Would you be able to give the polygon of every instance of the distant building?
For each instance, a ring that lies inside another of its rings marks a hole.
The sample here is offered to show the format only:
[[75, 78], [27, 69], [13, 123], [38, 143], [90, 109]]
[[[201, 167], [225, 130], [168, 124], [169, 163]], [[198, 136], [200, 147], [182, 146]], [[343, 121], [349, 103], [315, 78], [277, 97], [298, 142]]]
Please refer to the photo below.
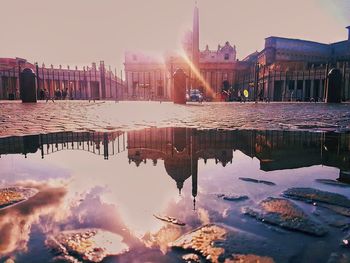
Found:
[[263, 94], [262, 96], [274, 101], [307, 101], [311, 100], [322, 101], [325, 99], [325, 95], [327, 76], [330, 69], [334, 67], [339, 68], [342, 73], [342, 99], [345, 101], [350, 99], [350, 32], [350, 27], [346, 27], [349, 31], [349, 36], [347, 40], [329, 44], [325, 44], [311, 41], [278, 37], [269, 37], [265, 39], [265, 48], [260, 52], [256, 52], [247, 57], [244, 61], [249, 61], [254, 66], [259, 65], [259, 70], [258, 85], [256, 93]]
[[57, 69], [52, 66], [48, 67], [43, 64], [37, 67], [25, 59], [19, 58], [0, 58], [0, 99], [20, 99], [19, 78], [19, 73], [25, 68], [31, 68], [38, 76], [37, 80], [38, 94], [40, 89], [46, 89], [52, 98], [56, 89], [69, 91], [67, 99], [122, 99], [123, 95], [123, 90], [124, 84], [122, 80], [116, 76], [116, 72], [112, 72], [110, 68], [107, 69], [102, 60], [97, 68], [96, 63], [92, 63], [92, 66], [81, 69], [76, 68], [70, 70], [69, 66], [65, 69], [60, 66]]
[[139, 99], [149, 99], [156, 97], [160, 99], [172, 99], [172, 76], [178, 68], [182, 68], [187, 76], [186, 89], [200, 89], [207, 99], [223, 100], [223, 93], [229, 90], [229, 100], [241, 100], [245, 89], [248, 97], [244, 100], [252, 100], [265, 99], [271, 101], [323, 101], [325, 97], [325, 90], [328, 71], [335, 66], [342, 70], [342, 101], [350, 100], [350, 69], [349, 65], [350, 57], [350, 27], [346, 27], [349, 31], [349, 36], [347, 40], [329, 44], [325, 44], [311, 41], [278, 37], [272, 36], [265, 39], [265, 46], [263, 50], [254, 52], [241, 61], [236, 58], [236, 47], [228, 42], [214, 50], [210, 50], [207, 45], [205, 50], [199, 49], [199, 11], [197, 5], [194, 10], [192, 31], [186, 32], [182, 41], [183, 49], [183, 55], [176, 52], [169, 52], [161, 59], [156, 62], [152, 58], [131, 60], [131, 57], [141, 58], [146, 55], [128, 52], [125, 57], [125, 69], [128, 98]]
[[47, 67], [43, 65], [38, 67], [20, 58], [0, 58], [0, 99], [19, 98], [19, 71], [26, 67], [33, 69], [38, 74], [38, 88], [47, 89], [51, 97], [56, 89], [67, 90], [70, 98], [81, 99], [121, 99], [144, 100], [171, 100], [173, 96], [173, 73], [180, 68], [184, 71], [187, 77], [186, 86], [187, 91], [194, 89], [200, 90], [203, 94], [205, 99], [218, 101], [227, 100], [258, 100], [281, 101], [325, 101], [328, 71], [333, 68], [340, 69], [342, 77], [342, 101], [350, 101], [350, 25], [348, 28], [348, 39], [336, 43], [326, 44], [312, 41], [271, 36], [265, 39], [265, 45], [263, 50], [254, 52], [242, 60], [237, 60], [236, 46], [227, 42], [223, 45], [218, 45], [217, 49], [210, 49], [207, 45], [204, 50], [200, 50], [199, 45], [200, 30], [199, 25], [199, 9], [195, 5], [193, 17], [193, 29], [185, 33], [182, 42], [183, 49], [181, 52], [173, 51], [168, 52], [162, 57], [158, 57], [142, 52], [129, 51], [125, 52], [125, 82], [101, 62], [98, 68], [94, 62], [91, 67], [70, 69]]
[[325, 44], [311, 41], [278, 37], [269, 37], [265, 39], [265, 48], [259, 53], [258, 58], [259, 63], [269, 65], [274, 63], [283, 62], [299, 61], [306, 63], [323, 64], [326, 62], [338, 61], [337, 62], [350, 60], [350, 26], [347, 28], [349, 32], [349, 37], [347, 40], [329, 44]]
[[125, 52], [125, 62], [126, 88], [125, 93], [128, 99], [143, 99], [148, 100], [165, 99], [170, 97], [170, 93], [166, 71], [164, 64], [162, 60], [150, 55], [146, 55], [145, 53], [137, 52]]
[[157, 60], [144, 54], [130, 51], [125, 53], [125, 64], [126, 84], [129, 98], [138, 99], [145, 99], [154, 98], [167, 100], [172, 98], [172, 77], [175, 71], [179, 68], [183, 69], [187, 76], [186, 89], [200, 89], [207, 97], [216, 98], [220, 97], [221, 92], [224, 86], [231, 86], [235, 78], [235, 71], [238, 69], [242, 70], [249, 67], [248, 63], [236, 61], [236, 47], [227, 42], [223, 46], [219, 45], [217, 49], [211, 51], [207, 45], [205, 50], [199, 50], [199, 11], [197, 5], [194, 9], [193, 24], [192, 31], [187, 31], [182, 39], [183, 53], [172, 51], [167, 52], [162, 59]]

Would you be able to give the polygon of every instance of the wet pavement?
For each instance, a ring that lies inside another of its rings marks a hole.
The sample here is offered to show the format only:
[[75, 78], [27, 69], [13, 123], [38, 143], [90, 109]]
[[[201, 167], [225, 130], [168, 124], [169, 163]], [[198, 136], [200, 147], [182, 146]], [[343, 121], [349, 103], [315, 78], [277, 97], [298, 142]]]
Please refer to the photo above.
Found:
[[[39, 130], [27, 130], [33, 135], [0, 138], [0, 194], [4, 203], [11, 205], [0, 208], [0, 261], [29, 262], [273, 262], [346, 262], [349, 258], [350, 213], [349, 209], [350, 191], [350, 132], [318, 132], [246, 129], [234, 130], [182, 128], [178, 127], [142, 128], [141, 122], [124, 124], [124, 130], [108, 131], [104, 128], [99, 131], [63, 132], [43, 133]], [[80, 106], [82, 122], [92, 114], [87, 108], [102, 109], [123, 107], [123, 103], [89, 104], [85, 102], [77, 102]], [[164, 116], [164, 124], [185, 108], [187, 113], [198, 107], [200, 111], [212, 107], [236, 107], [232, 105], [213, 105], [171, 107], [174, 116], [165, 111], [156, 113]], [[73, 103], [60, 102], [51, 107], [72, 107]], [[103, 127], [105, 119], [97, 117], [96, 122]], [[12, 118], [35, 122], [35, 118], [25, 120], [23, 115]], [[72, 122], [68, 117], [64, 117], [64, 122]], [[203, 122], [203, 128], [213, 124]], [[277, 103], [265, 106], [274, 108]], [[326, 105], [317, 104], [320, 110]], [[241, 103], [237, 107], [249, 107]], [[250, 107], [262, 107], [251, 103]], [[43, 107], [41, 103], [32, 107]]]
[[162, 127], [187, 127], [211, 129], [221, 128], [226, 129], [294, 130], [335, 131], [343, 131], [350, 130], [350, 104], [298, 103], [206, 103], [201, 104], [193, 103], [185, 106], [177, 105], [167, 102], [124, 102], [102, 101], [91, 102], [85, 101], [66, 101], [46, 102], [40, 101], [36, 104], [23, 104], [17, 101], [13, 102], [2, 102], [0, 104], [0, 137], [12, 135], [23, 135], [67, 131], [110, 131], [138, 129], [151, 126]]

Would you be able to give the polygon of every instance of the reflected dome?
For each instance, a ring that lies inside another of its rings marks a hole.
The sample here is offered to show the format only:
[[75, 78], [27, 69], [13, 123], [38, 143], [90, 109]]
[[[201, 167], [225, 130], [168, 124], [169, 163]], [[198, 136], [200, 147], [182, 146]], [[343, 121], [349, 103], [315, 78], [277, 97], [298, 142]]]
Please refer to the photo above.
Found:
[[164, 161], [164, 165], [167, 172], [169, 176], [175, 180], [180, 193], [183, 186], [184, 181], [191, 176], [191, 160], [188, 155], [189, 154], [183, 154], [179, 153], [170, 158], [166, 158]]

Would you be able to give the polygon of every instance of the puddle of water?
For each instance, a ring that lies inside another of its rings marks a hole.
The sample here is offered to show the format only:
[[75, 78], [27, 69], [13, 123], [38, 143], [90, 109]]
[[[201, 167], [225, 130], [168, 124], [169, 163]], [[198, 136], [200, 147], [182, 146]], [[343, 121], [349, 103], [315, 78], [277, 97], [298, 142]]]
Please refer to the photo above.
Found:
[[[329, 233], [321, 238], [265, 224], [244, 214], [243, 210], [248, 207], [256, 208], [261, 201], [269, 197], [281, 198], [282, 192], [291, 187], [309, 187], [340, 194], [350, 198], [350, 188], [346, 187], [349, 182], [350, 160], [350, 134], [243, 130], [199, 130], [187, 128], [150, 128], [136, 131], [101, 133], [58, 133], [20, 137], [0, 138], [0, 188], [13, 186], [38, 189], [38, 193], [27, 200], [0, 210], [0, 261], [11, 257], [17, 262], [47, 262], [58, 256], [58, 252], [49, 247], [48, 239], [62, 233], [84, 229], [98, 229], [118, 236], [101, 243], [120, 252], [106, 257], [103, 261], [134, 262], [183, 262], [181, 257], [186, 251], [170, 249], [169, 245], [184, 234], [208, 223], [212, 223], [247, 234], [250, 241], [239, 245], [234, 242], [230, 248], [236, 254], [254, 254], [271, 257], [277, 262], [289, 261], [294, 262], [327, 262], [332, 252], [345, 253], [340, 244], [347, 231], [345, 227], [350, 223], [349, 218], [327, 209], [300, 201], [291, 200], [308, 215], [326, 228]], [[84, 257], [68, 250], [67, 255], [83, 261]], [[317, 179], [341, 180], [344, 184], [339, 184]], [[262, 249], [259, 244], [268, 244]], [[104, 252], [95, 247], [95, 252]]]

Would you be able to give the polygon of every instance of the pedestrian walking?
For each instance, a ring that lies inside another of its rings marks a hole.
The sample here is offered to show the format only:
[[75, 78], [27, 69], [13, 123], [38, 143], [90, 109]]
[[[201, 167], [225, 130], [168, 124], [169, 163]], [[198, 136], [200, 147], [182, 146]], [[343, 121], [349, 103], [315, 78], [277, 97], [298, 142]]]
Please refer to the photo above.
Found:
[[55, 99], [57, 100], [61, 100], [62, 99], [62, 95], [61, 90], [57, 88], [55, 92]]
[[62, 89], [62, 99], [65, 100], [67, 96], [68, 92], [67, 88], [66, 87], [63, 91]]
[[46, 101], [47, 103], [49, 99], [53, 100], [51, 101], [54, 102], [54, 97], [51, 97], [51, 99], [48, 91], [45, 87], [44, 92]]
[[40, 88], [39, 94], [39, 98], [40, 100], [44, 100], [45, 98], [45, 93], [43, 88]]

